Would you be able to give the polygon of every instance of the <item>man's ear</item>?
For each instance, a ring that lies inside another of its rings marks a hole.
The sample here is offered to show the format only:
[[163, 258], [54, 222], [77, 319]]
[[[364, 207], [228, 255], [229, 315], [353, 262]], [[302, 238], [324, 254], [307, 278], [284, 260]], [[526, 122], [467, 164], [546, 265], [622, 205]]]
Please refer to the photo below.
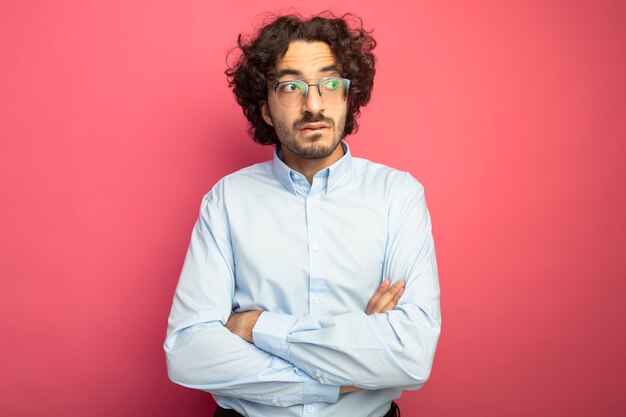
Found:
[[259, 104], [263, 119], [268, 125], [273, 126], [271, 115], [267, 101], [260, 101]]

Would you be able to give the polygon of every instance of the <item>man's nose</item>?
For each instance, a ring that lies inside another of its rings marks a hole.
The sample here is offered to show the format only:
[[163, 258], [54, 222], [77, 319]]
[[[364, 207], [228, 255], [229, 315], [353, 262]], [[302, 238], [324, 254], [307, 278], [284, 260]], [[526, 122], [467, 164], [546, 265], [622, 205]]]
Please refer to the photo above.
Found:
[[303, 107], [303, 112], [309, 112], [315, 114], [319, 113], [324, 110], [324, 106], [323, 101], [318, 89], [317, 85], [310, 85], [309, 87], [307, 96], [304, 98]]

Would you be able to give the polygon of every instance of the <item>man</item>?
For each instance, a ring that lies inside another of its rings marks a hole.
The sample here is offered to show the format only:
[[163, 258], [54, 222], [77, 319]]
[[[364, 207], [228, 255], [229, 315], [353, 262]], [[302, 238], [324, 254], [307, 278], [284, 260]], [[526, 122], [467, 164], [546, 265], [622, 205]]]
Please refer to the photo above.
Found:
[[352, 156], [343, 138], [356, 130], [359, 109], [369, 101], [374, 77], [373, 37], [359, 25], [350, 25], [346, 19], [328, 15], [305, 19], [295, 16], [281, 16], [261, 29], [249, 43], [239, 38], [240, 58], [227, 73], [237, 99], [251, 125], [251, 132], [258, 143], [276, 145], [274, 160], [245, 168], [220, 180], [204, 198], [175, 295], [165, 343], [169, 375], [175, 383], [211, 392], [219, 406], [215, 416], [343, 416], [376, 417], [400, 415], [394, 401], [404, 389], [420, 389], [428, 378], [440, 330], [439, 285], [430, 223], [422, 186], [408, 174]]

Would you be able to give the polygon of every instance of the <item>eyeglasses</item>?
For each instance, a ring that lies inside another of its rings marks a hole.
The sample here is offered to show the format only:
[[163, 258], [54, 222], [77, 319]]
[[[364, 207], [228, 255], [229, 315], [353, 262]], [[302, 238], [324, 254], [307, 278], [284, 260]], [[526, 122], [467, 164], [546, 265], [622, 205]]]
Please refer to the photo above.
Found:
[[321, 79], [316, 83], [310, 84], [303, 80], [290, 80], [275, 82], [272, 87], [280, 104], [286, 107], [301, 107], [309, 93], [309, 87], [316, 86], [319, 94], [324, 104], [331, 105], [335, 105], [343, 103], [347, 97], [350, 84], [350, 80], [343, 78], [332, 77]]

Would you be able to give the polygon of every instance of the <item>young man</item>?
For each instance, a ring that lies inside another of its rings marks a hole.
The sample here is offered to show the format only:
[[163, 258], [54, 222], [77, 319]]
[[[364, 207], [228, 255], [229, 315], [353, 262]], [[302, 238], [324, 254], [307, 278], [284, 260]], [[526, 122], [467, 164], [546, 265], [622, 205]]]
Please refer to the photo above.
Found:
[[399, 414], [393, 400], [399, 398], [403, 389], [420, 389], [428, 379], [440, 330], [439, 286], [431, 226], [422, 186], [408, 174], [352, 156], [343, 138], [355, 130], [359, 109], [369, 101], [374, 75], [373, 38], [360, 25], [352, 26], [344, 18], [283, 16], [268, 24], [249, 42], [239, 41], [242, 56], [227, 73], [237, 99], [242, 106], [256, 142], [276, 145], [274, 160], [245, 168], [220, 180], [204, 198], [172, 306], [165, 345], [169, 375], [175, 383], [211, 392], [218, 404], [217, 416], [338, 416], [379, 417]]

